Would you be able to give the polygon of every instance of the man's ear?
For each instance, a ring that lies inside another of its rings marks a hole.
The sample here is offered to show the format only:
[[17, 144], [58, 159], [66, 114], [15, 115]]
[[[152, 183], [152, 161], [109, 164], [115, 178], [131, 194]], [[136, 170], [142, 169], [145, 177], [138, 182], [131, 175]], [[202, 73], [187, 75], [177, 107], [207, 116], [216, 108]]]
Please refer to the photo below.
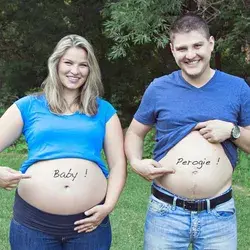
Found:
[[209, 41], [209, 43], [211, 47], [211, 51], [213, 51], [214, 50], [215, 40], [213, 36], [210, 36]]
[[173, 52], [174, 49], [172, 43], [170, 43], [170, 47], [172, 54], [174, 51]]

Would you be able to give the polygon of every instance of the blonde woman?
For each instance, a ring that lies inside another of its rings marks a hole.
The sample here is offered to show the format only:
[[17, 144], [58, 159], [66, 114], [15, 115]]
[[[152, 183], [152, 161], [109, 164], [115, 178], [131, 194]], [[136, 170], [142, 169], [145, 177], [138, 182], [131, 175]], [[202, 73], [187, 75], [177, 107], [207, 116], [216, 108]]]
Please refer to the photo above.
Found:
[[[113, 210], [124, 185], [126, 176], [126, 166], [123, 145], [123, 136], [121, 126], [115, 110], [112, 105], [100, 97], [103, 91], [100, 70], [95, 56], [92, 47], [86, 39], [77, 35], [68, 35], [60, 40], [48, 61], [49, 74], [43, 83], [43, 93], [27, 96], [15, 102], [0, 119], [0, 150], [5, 149], [23, 133], [28, 145], [28, 158], [22, 165], [19, 173], [7, 167], [0, 168], [0, 186], [9, 190], [17, 186], [13, 215], [10, 228], [10, 242], [12, 250], [65, 250], [74, 249], [105, 250], [110, 248], [111, 242], [111, 229], [108, 215]], [[101, 157], [101, 150], [104, 150], [109, 168], [107, 169]]]

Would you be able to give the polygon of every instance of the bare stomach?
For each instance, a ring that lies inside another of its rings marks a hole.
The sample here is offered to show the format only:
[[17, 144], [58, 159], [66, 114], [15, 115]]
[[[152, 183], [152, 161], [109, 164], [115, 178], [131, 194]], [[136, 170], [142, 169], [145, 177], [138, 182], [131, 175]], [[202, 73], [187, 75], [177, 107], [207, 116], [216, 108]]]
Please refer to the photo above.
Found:
[[85, 211], [101, 202], [105, 197], [107, 189], [107, 181], [100, 168], [95, 163], [82, 159], [68, 158], [66, 159], [60, 159], [41, 161], [34, 164], [28, 169], [26, 173], [31, 175], [30, 179], [21, 180], [18, 187], [18, 193], [24, 200], [33, 206], [45, 212], [62, 215], [67, 215], [80, 213]]
[[191, 199], [211, 198], [219, 195], [225, 191], [231, 186], [231, 182], [233, 169], [220, 143], [214, 144], [210, 143], [205, 139], [196, 131], [192, 131], [168, 152], [166, 156], [159, 161], [163, 167], [174, 168], [176, 172], [173, 174], [168, 174], [156, 179], [156, 184], [157, 184], [165, 188], [169, 191], [179, 196]]

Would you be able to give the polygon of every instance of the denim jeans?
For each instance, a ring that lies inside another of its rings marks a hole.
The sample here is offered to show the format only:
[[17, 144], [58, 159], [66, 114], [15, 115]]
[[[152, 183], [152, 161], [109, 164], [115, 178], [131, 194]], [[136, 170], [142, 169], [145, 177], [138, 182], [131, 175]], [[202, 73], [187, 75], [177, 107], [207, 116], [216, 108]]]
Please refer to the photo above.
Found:
[[[174, 250], [178, 249], [183, 250], [187, 250], [191, 242], [194, 250], [237, 250], [237, 232], [235, 208], [233, 198], [226, 202], [219, 205], [213, 209], [210, 209], [198, 212], [187, 210], [164, 202], [151, 195], [150, 197], [147, 215], [145, 224], [144, 245], [144, 250]], [[174, 196], [174, 195], [164, 190], [164, 193]]]
[[54, 236], [47, 234], [35, 229], [27, 227], [19, 223], [12, 219], [10, 227], [10, 240], [11, 250], [109, 250], [111, 243], [111, 229], [110, 222], [108, 216], [103, 221], [94, 231], [87, 233], [80, 233], [76, 235], [64, 237]]

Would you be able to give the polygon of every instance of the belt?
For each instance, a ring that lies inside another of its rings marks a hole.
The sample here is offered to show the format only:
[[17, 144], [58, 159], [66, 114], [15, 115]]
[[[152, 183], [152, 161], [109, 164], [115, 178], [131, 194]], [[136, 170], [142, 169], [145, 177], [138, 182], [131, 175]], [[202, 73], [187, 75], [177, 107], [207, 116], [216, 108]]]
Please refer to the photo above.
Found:
[[[181, 207], [188, 210], [193, 211], [198, 211], [207, 210], [207, 202], [206, 200], [198, 201], [194, 201], [184, 200], [177, 198], [176, 201], [176, 206]], [[216, 207], [218, 205], [230, 200], [232, 197], [232, 190], [230, 190], [230, 191], [222, 195], [215, 198], [209, 200], [210, 202], [210, 208], [212, 209]], [[159, 191], [154, 187], [152, 185], [152, 193], [156, 198], [172, 205], [173, 205], [174, 201], [174, 197], [163, 193]]]

